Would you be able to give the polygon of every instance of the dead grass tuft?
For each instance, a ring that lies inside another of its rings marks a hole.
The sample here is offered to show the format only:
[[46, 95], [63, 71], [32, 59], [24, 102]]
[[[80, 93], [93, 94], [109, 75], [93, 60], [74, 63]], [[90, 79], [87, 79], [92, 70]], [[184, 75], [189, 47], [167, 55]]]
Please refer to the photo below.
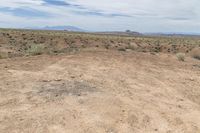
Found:
[[177, 53], [176, 55], [179, 61], [185, 61], [185, 54], [183, 53]]

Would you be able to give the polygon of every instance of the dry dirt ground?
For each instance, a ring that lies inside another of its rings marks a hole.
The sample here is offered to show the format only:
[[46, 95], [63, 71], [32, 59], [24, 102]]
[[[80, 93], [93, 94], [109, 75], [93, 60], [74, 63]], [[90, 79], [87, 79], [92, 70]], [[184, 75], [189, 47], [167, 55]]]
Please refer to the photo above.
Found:
[[200, 133], [200, 61], [187, 57], [185, 62], [179, 62], [175, 55], [162, 54], [160, 53], [154, 55], [147, 53], [108, 51], [101, 50], [97, 51], [93, 50], [88, 52], [87, 51], [69, 55], [56, 55], [58, 56], [43, 55], [31, 57], [23, 57], [0, 60], [0, 132], [3, 133]]

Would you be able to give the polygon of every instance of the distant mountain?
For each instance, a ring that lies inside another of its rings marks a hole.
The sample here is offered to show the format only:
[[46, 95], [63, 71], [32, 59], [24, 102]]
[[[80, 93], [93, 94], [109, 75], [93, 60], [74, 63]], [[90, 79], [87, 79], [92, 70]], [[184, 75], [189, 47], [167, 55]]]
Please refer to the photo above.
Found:
[[59, 30], [60, 31], [62, 30], [65, 31], [63, 30], [68, 31], [83, 32], [86, 31], [82, 29], [74, 26], [47, 26], [45, 27], [39, 27], [41, 28], [37, 27], [29, 27], [25, 29], [29, 29], [42, 30]]
[[167, 32], [163, 33], [165, 32], [161, 32], [159, 33], [143, 33], [144, 35], [155, 36], [200, 36], [200, 33], [190, 33], [178, 32], [172, 33], [174, 32]]
[[107, 31], [105, 32], [97, 32], [95, 33], [102, 34], [114, 35], [118, 35], [131, 36], [140, 36], [144, 34], [134, 31], [124, 31], [126, 32], [120, 31], [113, 31], [109, 32], [111, 31]]

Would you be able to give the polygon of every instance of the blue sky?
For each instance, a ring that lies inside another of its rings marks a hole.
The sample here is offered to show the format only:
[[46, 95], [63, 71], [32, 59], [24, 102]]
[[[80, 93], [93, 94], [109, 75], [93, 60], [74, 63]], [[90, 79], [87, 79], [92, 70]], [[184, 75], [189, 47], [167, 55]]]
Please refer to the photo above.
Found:
[[33, 0], [0, 0], [0, 27], [22, 28], [25, 27], [37, 27], [65, 25], [70, 25], [79, 27], [86, 30], [93, 31], [123, 31], [127, 29], [134, 30], [132, 31], [147, 32], [193, 32], [200, 33], [200, 0], [99, 0]]

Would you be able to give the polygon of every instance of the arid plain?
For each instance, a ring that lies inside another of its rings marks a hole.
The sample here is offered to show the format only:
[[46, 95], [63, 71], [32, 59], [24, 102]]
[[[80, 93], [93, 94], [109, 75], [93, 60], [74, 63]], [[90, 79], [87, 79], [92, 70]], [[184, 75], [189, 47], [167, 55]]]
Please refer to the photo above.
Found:
[[[167, 37], [133, 36], [106, 35], [79, 33], [47, 31], [1, 30], [0, 35], [0, 132], [5, 133], [56, 133], [157, 133], [200, 133], [200, 61], [198, 57], [200, 44], [200, 38], [195, 36], [186, 37], [174, 36]], [[182, 53], [184, 59], [180, 60], [178, 53]]]

